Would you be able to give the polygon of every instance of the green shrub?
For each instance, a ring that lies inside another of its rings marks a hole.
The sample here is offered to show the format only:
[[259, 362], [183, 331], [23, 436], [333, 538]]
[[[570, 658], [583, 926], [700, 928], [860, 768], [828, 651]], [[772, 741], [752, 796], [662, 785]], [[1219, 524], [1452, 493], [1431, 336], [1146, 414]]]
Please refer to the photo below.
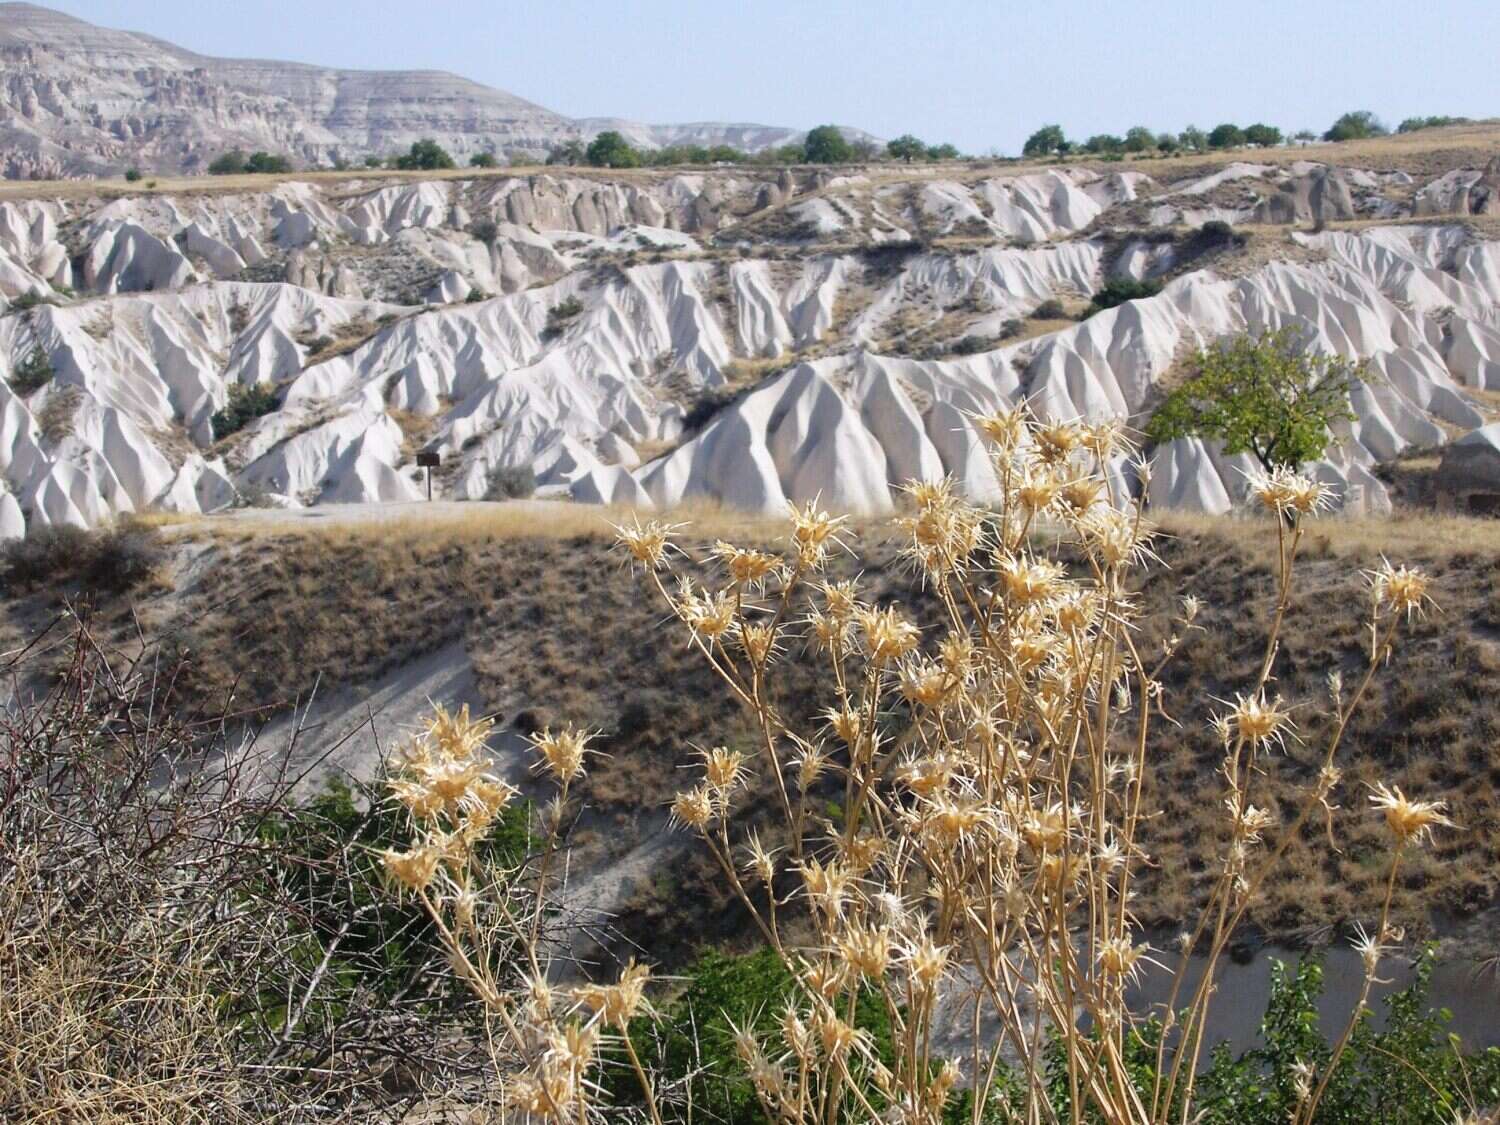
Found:
[[32, 350], [28, 357], [15, 366], [9, 378], [9, 385], [14, 392], [23, 396], [29, 395], [51, 381], [55, 377], [55, 372], [45, 351], [39, 347]]
[[1471, 118], [1458, 116], [1420, 116], [1405, 119], [1397, 126], [1397, 133], [1407, 133], [1426, 129], [1471, 123]]
[[396, 167], [400, 170], [428, 170], [451, 169], [456, 166], [452, 156], [432, 139], [426, 138], [413, 143], [408, 152], [396, 158]]
[[139, 168], [132, 167], [125, 170], [124, 175], [124, 179], [128, 182], [136, 182], [142, 179], [142, 173]]
[[1067, 316], [1064, 306], [1060, 299], [1052, 298], [1043, 301], [1037, 305], [1030, 315], [1033, 319], [1050, 320], [1061, 319]]
[[570, 297], [549, 309], [546, 326], [542, 334], [543, 338], [549, 340], [559, 336], [565, 328], [585, 310], [580, 298]]
[[1352, 111], [1341, 115], [1323, 135], [1324, 141], [1337, 142], [1364, 139], [1386, 135], [1388, 131], [1384, 124], [1370, 111]]
[[1084, 315], [1091, 315], [1096, 312], [1117, 306], [1128, 301], [1150, 297], [1160, 292], [1161, 283], [1151, 280], [1136, 280], [1128, 278], [1116, 278], [1109, 281], [1093, 296], [1091, 305]]
[[259, 174], [285, 174], [292, 170], [291, 161], [286, 156], [260, 151], [251, 154], [245, 163], [245, 172]]
[[498, 161], [496, 157], [493, 153], [485, 152], [479, 152], [471, 156], [469, 163], [471, 167], [485, 169], [492, 169], [498, 167]]
[[[709, 950], [686, 971], [686, 986], [655, 1023], [636, 1021], [629, 1031], [642, 1062], [657, 1069], [657, 1087], [690, 1085], [694, 1119], [733, 1125], [761, 1125], [766, 1119], [736, 1051], [730, 1025], [753, 1028], [762, 1038], [774, 1029], [795, 988], [795, 982], [773, 950], [763, 949], [740, 957]], [[877, 996], [865, 990], [857, 1001], [854, 1024], [868, 1033], [875, 1053], [888, 1065], [894, 1059], [889, 1018]], [[640, 1102], [640, 1092], [633, 1075], [621, 1067], [606, 1068], [617, 1075], [611, 1092], [617, 1105]], [[664, 1120], [674, 1123], [688, 1120], [683, 1098], [664, 1108]]]
[[221, 155], [209, 164], [207, 170], [210, 175], [228, 175], [244, 173], [246, 165], [246, 154], [241, 150], [236, 149]]
[[230, 385], [228, 399], [224, 407], [212, 416], [211, 423], [215, 439], [220, 440], [242, 429], [251, 422], [278, 409], [280, 404], [274, 389], [267, 384], [261, 383], [250, 385], [236, 383]]

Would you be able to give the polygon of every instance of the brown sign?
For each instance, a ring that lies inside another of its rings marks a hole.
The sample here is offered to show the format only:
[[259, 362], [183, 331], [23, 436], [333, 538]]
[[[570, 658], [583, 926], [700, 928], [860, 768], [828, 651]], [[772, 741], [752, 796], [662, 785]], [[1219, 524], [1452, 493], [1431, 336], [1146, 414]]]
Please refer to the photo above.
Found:
[[416, 456], [416, 466], [422, 468], [429, 468], [440, 467], [441, 463], [441, 457], [439, 452], [435, 451], [419, 451]]

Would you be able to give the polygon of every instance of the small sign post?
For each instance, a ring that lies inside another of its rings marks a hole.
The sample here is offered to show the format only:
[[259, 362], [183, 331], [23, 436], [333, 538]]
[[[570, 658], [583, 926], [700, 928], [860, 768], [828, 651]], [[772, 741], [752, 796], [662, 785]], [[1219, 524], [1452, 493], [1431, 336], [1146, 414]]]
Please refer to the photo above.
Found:
[[436, 451], [425, 450], [417, 453], [416, 458], [416, 465], [426, 470], [427, 495], [428, 502], [432, 500], [432, 469], [441, 465], [441, 454]]

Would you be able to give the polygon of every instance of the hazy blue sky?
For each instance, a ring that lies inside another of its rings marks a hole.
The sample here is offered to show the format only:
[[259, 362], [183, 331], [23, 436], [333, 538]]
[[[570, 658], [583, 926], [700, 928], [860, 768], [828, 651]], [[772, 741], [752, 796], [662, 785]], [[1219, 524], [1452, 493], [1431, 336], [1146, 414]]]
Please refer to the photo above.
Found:
[[1390, 123], [1416, 114], [1500, 115], [1500, 0], [1132, 0], [987, 3], [975, 0], [833, 2], [829, 0], [528, 0], [365, 0], [50, 0], [51, 5], [95, 23], [151, 33], [205, 54], [289, 59], [344, 67], [445, 69], [503, 89], [570, 116], [614, 115], [650, 122], [747, 121], [803, 127], [834, 120], [889, 137], [908, 131], [974, 152], [1014, 152], [1037, 124], [1057, 121], [1073, 136], [1123, 131], [1137, 122], [1159, 129], [1260, 120], [1288, 129], [1323, 128], [1344, 109], [1371, 108]]

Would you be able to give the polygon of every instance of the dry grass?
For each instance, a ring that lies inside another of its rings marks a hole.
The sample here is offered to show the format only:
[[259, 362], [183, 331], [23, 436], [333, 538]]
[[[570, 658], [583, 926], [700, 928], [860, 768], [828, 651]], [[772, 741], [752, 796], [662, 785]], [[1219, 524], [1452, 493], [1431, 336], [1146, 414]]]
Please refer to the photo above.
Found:
[[[139, 598], [131, 608], [152, 633], [177, 632], [196, 670], [181, 686], [185, 701], [201, 707], [234, 688], [240, 708], [286, 706], [317, 681], [360, 685], [455, 641], [468, 653], [487, 707], [525, 725], [568, 718], [606, 731], [606, 757], [591, 773], [585, 789], [609, 848], [627, 848], [649, 831], [676, 783], [688, 742], [742, 728], [656, 608], [643, 599], [609, 543], [626, 511], [559, 504], [436, 505], [438, 514], [329, 526], [317, 520], [149, 518], [201, 559], [191, 591]], [[1381, 555], [1429, 566], [1442, 614], [1414, 631], [1404, 674], [1383, 680], [1349, 739], [1359, 771], [1415, 780], [1453, 795], [1456, 818], [1471, 830], [1425, 874], [1425, 890], [1397, 897], [1398, 918], [1416, 934], [1429, 927], [1434, 904], [1465, 914], [1493, 902], [1500, 861], [1500, 773], [1492, 755], [1498, 731], [1484, 685], [1494, 682], [1500, 612], [1500, 523], [1455, 516], [1401, 516], [1388, 520], [1324, 519], [1309, 532], [1284, 646], [1288, 659], [1277, 688], [1294, 700], [1316, 698], [1324, 673], [1359, 650], [1360, 571], [1378, 565]], [[1202, 711], [1175, 715], [1187, 725], [1162, 770], [1176, 792], [1163, 800], [1173, 814], [1146, 828], [1152, 840], [1178, 859], [1198, 835], [1212, 831], [1213, 811], [1193, 797], [1214, 775], [1213, 749], [1190, 733], [1254, 658], [1260, 611], [1245, 608], [1270, 581], [1274, 539], [1263, 520], [1168, 517], [1159, 548], [1168, 567], [1141, 588], [1149, 610], [1164, 612], [1181, 592], [1200, 594], [1214, 643], [1192, 651], [1183, 668], [1193, 679], [1172, 685], [1201, 702]], [[643, 892], [618, 925], [626, 936], [649, 937], [669, 965], [689, 955], [703, 941], [742, 934], [744, 920], [711, 884], [714, 870], [706, 861], [682, 864], [669, 896]], [[1349, 920], [1360, 879], [1319, 860], [1311, 843], [1248, 920], [1282, 936]], [[857, 553], [835, 561], [836, 575], [861, 575], [877, 597], [899, 603], [923, 625], [935, 622], [933, 600], [896, 558], [896, 544], [884, 529], [866, 526]], [[674, 515], [698, 542], [774, 543], [782, 525], [704, 505]], [[1189, 863], [1168, 863], [1145, 879], [1141, 914], [1165, 926], [1184, 917], [1201, 888]], [[789, 714], [822, 705], [795, 649], [786, 671]], [[134, 628], [121, 602], [121, 629]]]

